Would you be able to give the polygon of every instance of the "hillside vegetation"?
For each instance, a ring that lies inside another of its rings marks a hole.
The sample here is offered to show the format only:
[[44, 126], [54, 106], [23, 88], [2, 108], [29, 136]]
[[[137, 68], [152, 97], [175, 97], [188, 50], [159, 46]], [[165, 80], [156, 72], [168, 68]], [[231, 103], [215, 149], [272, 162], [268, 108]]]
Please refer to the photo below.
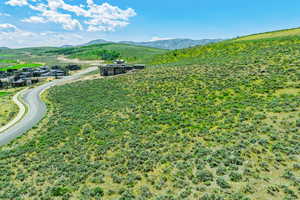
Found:
[[6, 124], [11, 120], [17, 115], [18, 109], [17, 105], [14, 103], [12, 99], [17, 90], [14, 89], [10, 89], [6, 91], [1, 91], [0, 89], [0, 127], [4, 126]]
[[49, 116], [39, 126], [9, 146], [1, 148], [0, 157], [0, 199], [52, 199], [157, 200], [180, 200], [184, 199], [209, 200], [295, 200], [300, 198], [300, 69], [300, 37], [289, 37], [256, 41], [232, 41], [177, 51], [173, 51], [158, 57], [151, 61], [159, 66], [151, 67], [139, 72], [111, 78], [80, 82], [52, 88], [47, 93]]
[[13, 60], [0, 59], [0, 63], [5, 63], [9, 64], [12, 63], [17, 63], [17, 61]]
[[170, 51], [165, 54], [159, 55], [155, 57], [151, 61], [152, 64], [166, 64], [170, 63], [189, 64], [196, 64], [212, 62], [231, 62], [237, 59], [239, 60], [247, 58], [247, 59], [252, 61], [259, 58], [263, 60], [267, 53], [271, 54], [278, 53], [288, 57], [292, 57], [296, 60], [295, 56], [289, 54], [290, 48], [297, 48], [299, 36], [288, 36], [286, 37], [282, 37], [257, 40], [241, 41], [231, 40], [203, 46], [199, 46], [191, 48], [179, 50]]
[[111, 61], [117, 59], [123, 59], [127, 61], [136, 63], [144, 61], [151, 59], [153, 55], [161, 54], [167, 52], [167, 50], [132, 45], [123, 44], [109, 43], [104, 44], [98, 44], [86, 46], [78, 47], [73, 47], [63, 48], [48, 52], [51, 53], [62, 54], [67, 56], [70, 58], [78, 58], [84, 60], [96, 60], [103, 59], [101, 60]]
[[9, 69], [15, 69], [30, 68], [34, 68], [38, 67], [43, 66], [43, 64], [31, 63], [28, 63], [24, 64], [18, 64], [4, 67], [0, 67], [0, 71], [7, 71]]
[[8, 60], [9, 60], [22, 63], [43, 63], [47, 65], [62, 65], [66, 64], [57, 60], [57, 54], [52, 54], [47, 52], [51, 51], [59, 49], [60, 48], [50, 47], [34, 47], [36, 48], [32, 48], [12, 49], [0, 49], [0, 59], [1, 60], [5, 60], [5, 63], [1, 63], [1, 61], [0, 62], [0, 67], [5, 67], [15, 65], [15, 63], [13, 63], [7, 64]]
[[291, 36], [300, 36], [300, 28], [293, 28], [295, 29], [290, 29], [275, 31], [251, 35], [242, 37], [235, 39], [236, 41], [251, 40], [263, 39], [270, 38], [280, 37]]

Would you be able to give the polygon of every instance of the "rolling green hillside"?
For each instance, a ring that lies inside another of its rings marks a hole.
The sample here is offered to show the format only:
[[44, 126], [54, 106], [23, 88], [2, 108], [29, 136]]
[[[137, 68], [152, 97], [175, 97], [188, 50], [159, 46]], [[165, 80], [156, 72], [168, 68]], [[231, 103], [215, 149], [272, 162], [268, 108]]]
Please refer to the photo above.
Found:
[[145, 47], [132, 45], [122, 44], [108, 43], [106, 44], [99, 44], [79, 47], [75, 47], [63, 48], [56, 50], [48, 52], [50, 53], [63, 54], [71, 58], [78, 58], [84, 60], [94, 60], [103, 59], [109, 61], [117, 59], [123, 59], [129, 62], [144, 62], [150, 59], [154, 55], [161, 54], [167, 52], [167, 50], [153, 48], [149, 47]]
[[[50, 47], [34, 47], [36, 48], [31, 48], [11, 49], [0, 49], [0, 60], [11, 60], [18, 61], [21, 63], [44, 63], [47, 65], [51, 65], [62, 64], [57, 60], [57, 56], [58, 55], [46, 53], [50, 51], [58, 49], [60, 48]], [[5, 63], [0, 63], [0, 67], [5, 67], [15, 65], [14, 63], [9, 64], [9, 65]]]
[[172, 51], [156, 58], [152, 62], [159, 65], [131, 74], [111, 78], [78, 82], [52, 88], [47, 92], [49, 115], [40, 125], [12, 144], [0, 149], [0, 199], [58, 199], [151, 200], [278, 200], [296, 200], [300, 198], [300, 68], [300, 37], [291, 36], [272, 39], [265, 39], [253, 41], [230, 41], [178, 51]]
[[[207, 63], [208, 61], [213, 62], [226, 60], [230, 62], [233, 58], [236, 59], [237, 57], [241, 58], [245, 58], [245, 54], [250, 59], [252, 60], [261, 54], [265, 55], [265, 53], [282, 52], [280, 53], [285, 54], [285, 52], [289, 52], [290, 46], [294, 47], [298, 45], [299, 41], [299, 36], [287, 36], [285, 37], [271, 38], [259, 40], [247, 40], [243, 41], [235, 40], [231, 40], [220, 42], [215, 44], [211, 44], [203, 46], [197, 46], [192, 48], [170, 51], [164, 54], [156, 56], [151, 60], [151, 64], [158, 64], [177, 63], [182, 64], [203, 63], [201, 62]], [[255, 50], [259, 51], [261, 52], [255, 52], [249, 57], [249, 53]], [[287, 49], [283, 49], [284, 45]]]
[[289, 36], [300, 36], [300, 28], [295, 28], [291, 29], [281, 30], [269, 32], [256, 34], [251, 35], [242, 37], [235, 39], [236, 41], [251, 40], [263, 39], [270, 38], [282, 37]]
[[167, 53], [154, 57], [151, 61], [152, 64], [161, 64], [174, 63], [178, 62], [184, 64], [198, 63], [204, 60], [207, 62], [210, 58], [212, 62], [219, 59], [221, 60], [228, 59], [230, 60], [232, 56], [236, 57], [237, 56], [243, 57], [246, 51], [252, 51], [253, 47], [260, 46], [264, 49], [270, 50], [273, 49], [280, 49], [276, 47], [272, 49], [272, 45], [280, 46], [292, 44], [297, 44], [300, 36], [300, 28], [291, 29], [281, 30], [276, 31], [245, 36], [236, 39], [223, 41], [216, 44], [211, 44], [203, 46], [197, 46], [192, 48], [182, 49], [167, 52]]

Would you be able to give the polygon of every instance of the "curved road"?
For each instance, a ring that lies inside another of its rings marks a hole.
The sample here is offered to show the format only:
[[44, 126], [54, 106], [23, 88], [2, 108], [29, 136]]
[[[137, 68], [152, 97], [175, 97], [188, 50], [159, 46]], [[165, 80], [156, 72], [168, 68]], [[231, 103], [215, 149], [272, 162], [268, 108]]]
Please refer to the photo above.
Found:
[[17, 137], [20, 136], [29, 130], [39, 122], [45, 115], [47, 110], [44, 101], [43, 103], [40, 97], [40, 94], [47, 89], [58, 84], [61, 84], [66, 82], [75, 80], [80, 79], [81, 76], [96, 70], [98, 67], [92, 67], [87, 69], [72, 76], [61, 78], [63, 79], [58, 79], [26, 91], [21, 95], [22, 100], [27, 105], [28, 111], [24, 117], [18, 122], [11, 126], [11, 127], [0, 133], [0, 146], [7, 144]]

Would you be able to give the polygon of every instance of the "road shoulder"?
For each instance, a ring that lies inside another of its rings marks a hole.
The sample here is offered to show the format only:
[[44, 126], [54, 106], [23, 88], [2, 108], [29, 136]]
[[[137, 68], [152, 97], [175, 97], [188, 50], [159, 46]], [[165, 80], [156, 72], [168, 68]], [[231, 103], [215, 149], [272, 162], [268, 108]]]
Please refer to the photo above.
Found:
[[26, 106], [25, 102], [22, 101], [22, 96], [28, 89], [27, 87], [26, 89], [19, 91], [13, 98], [13, 102], [18, 106], [19, 110], [19, 111], [16, 117], [5, 125], [5, 126], [0, 127], [0, 134], [11, 127], [22, 119], [26, 113]]

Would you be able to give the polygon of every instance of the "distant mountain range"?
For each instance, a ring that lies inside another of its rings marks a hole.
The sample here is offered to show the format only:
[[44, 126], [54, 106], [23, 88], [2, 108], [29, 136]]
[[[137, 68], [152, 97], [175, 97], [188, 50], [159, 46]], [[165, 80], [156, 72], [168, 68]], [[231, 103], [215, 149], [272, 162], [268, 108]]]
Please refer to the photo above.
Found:
[[222, 41], [221, 39], [204, 39], [200, 40], [184, 39], [172, 39], [168, 40], [163, 40], [144, 42], [139, 42], [123, 41], [119, 43], [122, 43], [135, 45], [144, 46], [157, 48], [164, 49], [170, 49], [170, 50], [187, 48], [200, 45], [204, 45], [217, 42]]
[[0, 50], [6, 50], [10, 48], [7, 47], [0, 47]]
[[[99, 40], [94, 40], [79, 46], [86, 46], [96, 44], [114, 43], [127, 44], [141, 46], [151, 47], [156, 48], [173, 50], [176, 49], [180, 49], [187, 48], [200, 45], [204, 45], [217, 42], [222, 41], [222, 39], [204, 39], [200, 40], [184, 39], [175, 39], [163, 40], [144, 42], [140, 42], [126, 41], [114, 42], [108, 41], [101, 39], [97, 39]], [[70, 45], [65, 45], [62, 47], [70, 47]]]
[[109, 43], [113, 43], [115, 42], [108, 41], [101, 39], [97, 39], [99, 40], [93, 40], [89, 42], [82, 45], [82, 46], [86, 46], [96, 44], [102, 44]]

